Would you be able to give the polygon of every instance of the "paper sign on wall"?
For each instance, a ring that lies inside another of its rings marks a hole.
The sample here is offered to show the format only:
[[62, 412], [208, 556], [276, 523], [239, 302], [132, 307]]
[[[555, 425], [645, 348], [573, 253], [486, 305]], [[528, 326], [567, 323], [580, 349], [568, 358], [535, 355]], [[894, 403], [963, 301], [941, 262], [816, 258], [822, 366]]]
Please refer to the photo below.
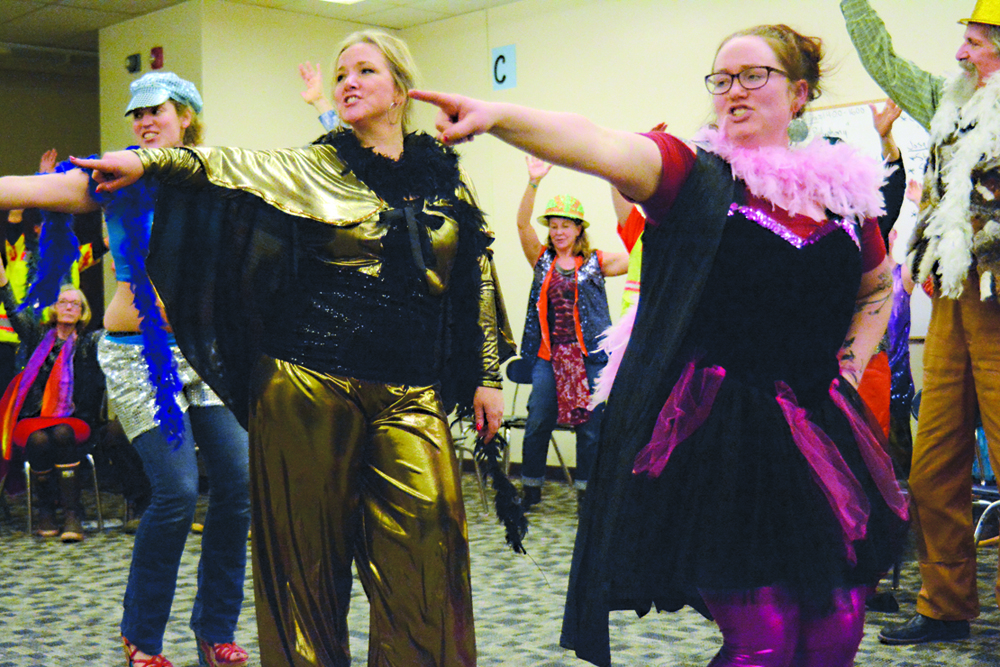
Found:
[[516, 87], [516, 52], [514, 44], [505, 46], [499, 47], [492, 49], [492, 64], [491, 69], [493, 90], [499, 90], [510, 89]]

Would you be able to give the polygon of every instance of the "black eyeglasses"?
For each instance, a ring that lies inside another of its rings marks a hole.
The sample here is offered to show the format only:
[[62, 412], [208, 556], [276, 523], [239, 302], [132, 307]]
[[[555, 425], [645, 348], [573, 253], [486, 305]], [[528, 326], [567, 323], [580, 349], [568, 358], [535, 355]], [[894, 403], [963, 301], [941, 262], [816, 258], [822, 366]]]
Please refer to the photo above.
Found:
[[746, 90], [752, 90], [764, 87], [767, 83], [771, 73], [777, 73], [787, 78], [788, 74], [782, 70], [767, 66], [747, 67], [735, 75], [724, 72], [718, 72], [707, 75], [704, 80], [708, 91], [715, 96], [727, 93], [731, 88], [734, 80], [738, 79], [741, 86]]

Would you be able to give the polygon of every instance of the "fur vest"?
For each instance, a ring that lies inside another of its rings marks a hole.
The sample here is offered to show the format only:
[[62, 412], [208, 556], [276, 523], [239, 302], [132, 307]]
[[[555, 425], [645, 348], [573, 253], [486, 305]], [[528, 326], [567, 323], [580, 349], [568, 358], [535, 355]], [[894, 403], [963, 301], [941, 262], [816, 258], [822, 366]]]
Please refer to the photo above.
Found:
[[976, 267], [982, 300], [995, 300], [1000, 269], [1000, 158], [1000, 76], [992, 76], [982, 88], [976, 88], [976, 79], [964, 73], [950, 79], [945, 85], [944, 94], [931, 123], [931, 143], [918, 222], [911, 240], [908, 260], [914, 275], [921, 282], [932, 276], [937, 293], [948, 298], [957, 298], [962, 294], [965, 280], [972, 268]]

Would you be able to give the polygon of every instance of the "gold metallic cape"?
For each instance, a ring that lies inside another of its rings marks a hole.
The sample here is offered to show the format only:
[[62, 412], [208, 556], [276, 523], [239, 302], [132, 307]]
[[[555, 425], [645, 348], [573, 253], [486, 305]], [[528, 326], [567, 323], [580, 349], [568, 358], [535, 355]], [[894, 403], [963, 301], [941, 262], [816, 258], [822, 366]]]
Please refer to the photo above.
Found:
[[[244, 427], [247, 422], [248, 376], [259, 357], [266, 318], [280, 316], [283, 303], [296, 288], [296, 218], [311, 219], [345, 229], [374, 222], [392, 207], [356, 178], [331, 145], [318, 145], [305, 148], [259, 151], [228, 148], [158, 149], [137, 151], [148, 175], [161, 180], [147, 264], [150, 276], [165, 305], [180, 348], [192, 365], [233, 411]], [[515, 347], [490, 251], [480, 257], [479, 324], [483, 332], [479, 368], [458, 369], [459, 374], [476, 374], [480, 386], [501, 387], [500, 363], [514, 353]], [[446, 408], [471, 402], [471, 396], [456, 397], [446, 378], [442, 390]], [[448, 275], [437, 276], [427, 275], [430, 290], [447, 290]], [[463, 179], [455, 198], [474, 204], [473, 192]], [[378, 258], [365, 263], [359, 258], [358, 270], [377, 271]]]

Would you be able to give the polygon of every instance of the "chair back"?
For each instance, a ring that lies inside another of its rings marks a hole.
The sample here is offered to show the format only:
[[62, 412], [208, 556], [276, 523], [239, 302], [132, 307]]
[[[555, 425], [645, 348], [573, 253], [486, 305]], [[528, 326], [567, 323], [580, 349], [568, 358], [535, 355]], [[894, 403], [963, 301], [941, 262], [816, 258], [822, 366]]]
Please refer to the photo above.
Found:
[[511, 360], [506, 367], [506, 375], [509, 380], [517, 384], [532, 384], [532, 372], [534, 364], [534, 360], [518, 357]]

